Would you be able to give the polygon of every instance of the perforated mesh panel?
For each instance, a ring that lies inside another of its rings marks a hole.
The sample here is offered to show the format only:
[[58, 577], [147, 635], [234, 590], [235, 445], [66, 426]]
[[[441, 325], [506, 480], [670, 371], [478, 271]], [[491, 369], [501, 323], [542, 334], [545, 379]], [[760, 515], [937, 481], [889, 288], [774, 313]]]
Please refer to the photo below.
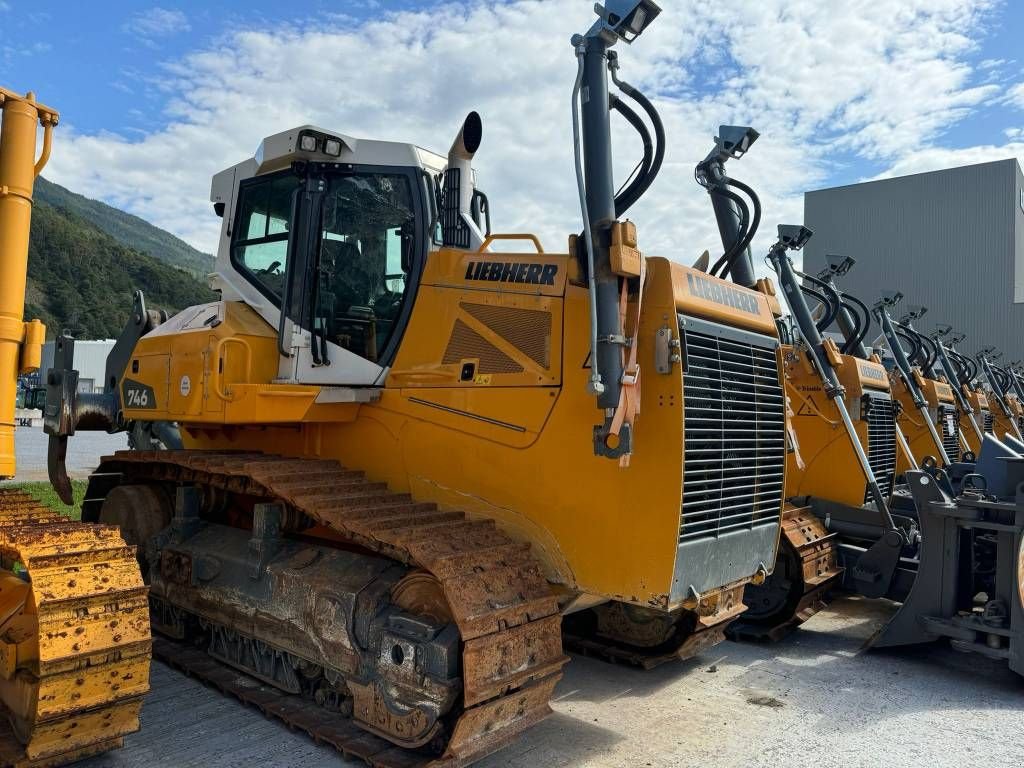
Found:
[[986, 410], [982, 412], [983, 414], [983, 432], [993, 432], [993, 427], [994, 421], [993, 416], [991, 412]]
[[456, 320], [453, 332], [446, 349], [442, 364], [456, 364], [467, 358], [475, 358], [479, 360], [478, 372], [485, 374], [508, 373], [521, 373], [525, 369], [460, 320]]
[[747, 334], [743, 341], [684, 328], [684, 471], [680, 542], [713, 537], [729, 531], [778, 522], [780, 517], [785, 459], [785, 401], [778, 371], [774, 339]]
[[545, 368], [550, 368], [552, 320], [551, 313], [544, 311], [470, 303], [461, 303], [459, 307], [522, 352], [539, 365]]
[[[892, 491], [895, 477], [897, 453], [896, 446], [896, 418], [895, 405], [889, 397], [875, 393], [865, 395], [862, 399], [862, 411], [865, 415], [868, 429], [868, 441], [867, 452], [869, 463], [876, 482], [884, 495], [888, 496]], [[869, 491], [865, 492], [865, 501], [872, 500]]]

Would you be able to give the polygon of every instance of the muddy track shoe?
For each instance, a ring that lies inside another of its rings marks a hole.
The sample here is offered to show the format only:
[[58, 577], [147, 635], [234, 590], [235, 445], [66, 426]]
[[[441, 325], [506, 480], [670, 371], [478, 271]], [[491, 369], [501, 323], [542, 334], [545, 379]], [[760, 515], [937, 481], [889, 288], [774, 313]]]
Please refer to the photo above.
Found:
[[726, 633], [730, 639], [740, 641], [773, 642], [780, 639], [806, 621], [827, 605], [827, 592], [839, 583], [843, 568], [837, 565], [836, 534], [828, 532], [821, 520], [807, 507], [786, 506], [782, 519], [782, 533], [775, 570], [763, 585], [747, 585], [744, 596], [748, 609], [741, 619], [728, 628]]
[[[423, 674], [415, 645], [387, 641], [374, 653], [372, 644], [341, 642], [361, 659], [342, 670], [336, 655], [318, 653], [330, 638], [342, 640], [331, 628], [307, 623], [289, 609], [287, 639], [268, 621], [233, 616], [208, 585], [200, 592], [190, 578], [173, 581], [180, 570], [203, 566], [189, 554], [203, 535], [203, 524], [164, 547], [152, 588], [159, 614], [175, 618], [178, 641], [196, 640], [195, 625], [212, 637], [203, 663], [190, 649], [161, 642], [161, 653], [173, 664], [344, 751], [379, 766], [462, 766], [497, 750], [550, 713], [549, 701], [567, 658], [562, 652], [559, 605], [528, 545], [510, 539], [489, 520], [477, 520], [395, 493], [332, 460], [206, 451], [126, 452], [104, 458], [90, 488], [167, 485], [194, 488], [202, 498], [235, 499], [281, 508], [281, 527], [286, 533], [273, 547], [313, 547], [315, 559], [300, 568], [278, 565], [253, 577], [273, 591], [282, 566], [305, 584], [303, 600], [320, 599], [321, 583], [340, 584], [347, 572], [331, 570], [329, 563], [367, 553], [404, 574], [389, 589], [388, 604], [410, 616], [430, 617], [436, 626], [457, 628], [457, 688], [443, 706], [425, 707], [433, 683]], [[262, 658], [286, 658], [291, 668], [327, 670], [340, 699], [334, 708], [316, 708], [297, 691], [290, 696], [268, 666], [261, 668], [230, 650], [240, 646], [257, 649]], [[262, 692], [245, 693], [219, 670], [247, 670]], [[366, 626], [374, 620], [361, 598], [351, 617], [353, 626]], [[215, 524], [205, 530], [225, 541], [243, 534]], [[99, 514], [92, 501], [85, 517]], [[280, 607], [266, 605], [260, 617]]]
[[666, 663], [687, 660], [724, 641], [727, 629], [746, 609], [743, 603], [743, 584], [726, 587], [714, 593], [703, 596], [694, 609], [676, 616], [625, 603], [613, 601], [568, 617], [565, 622], [564, 641], [567, 648], [575, 652], [612, 662], [651, 669]]
[[0, 489], [0, 701], [3, 707], [0, 765], [21, 768], [63, 765], [122, 746], [124, 735], [138, 730], [143, 695], [148, 691], [151, 646], [147, 595], [133, 547], [126, 546], [116, 527], [72, 522], [16, 489]]

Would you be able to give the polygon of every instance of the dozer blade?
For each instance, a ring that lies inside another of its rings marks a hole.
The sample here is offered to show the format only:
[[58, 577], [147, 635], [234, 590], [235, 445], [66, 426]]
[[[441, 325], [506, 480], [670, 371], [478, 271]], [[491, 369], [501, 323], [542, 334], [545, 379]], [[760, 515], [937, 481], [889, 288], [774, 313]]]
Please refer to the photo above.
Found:
[[1024, 497], [1019, 494], [1014, 502], [997, 502], [980, 495], [962, 495], [953, 500], [926, 472], [909, 471], [906, 477], [917, 509], [922, 540], [916, 577], [899, 610], [871, 641], [872, 647], [881, 648], [948, 640], [954, 649], [1006, 661], [1012, 671], [1024, 675]]
[[138, 729], [143, 695], [149, 690], [150, 635], [147, 596], [133, 548], [126, 546], [116, 528], [68, 521], [18, 490], [0, 489], [0, 699], [5, 717], [0, 734], [0, 765], [27, 768], [62, 765], [121, 746], [123, 736]]

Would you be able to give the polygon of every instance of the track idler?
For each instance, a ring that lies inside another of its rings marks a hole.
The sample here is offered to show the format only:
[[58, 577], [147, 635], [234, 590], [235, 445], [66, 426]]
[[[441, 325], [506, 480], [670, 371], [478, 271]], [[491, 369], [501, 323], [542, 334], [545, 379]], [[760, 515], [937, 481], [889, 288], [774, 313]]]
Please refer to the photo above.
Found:
[[563, 623], [566, 647], [583, 654], [650, 669], [671, 661], [687, 660], [723, 641], [727, 627], [746, 610], [743, 601], [743, 585], [733, 585], [700, 597], [692, 608], [670, 613], [617, 601], [612, 601], [567, 617]]
[[774, 572], [760, 585], [747, 585], [743, 598], [748, 610], [727, 629], [729, 638], [739, 640], [772, 641], [778, 640], [807, 620], [825, 606], [827, 591], [836, 585], [843, 571], [837, 564], [835, 534], [830, 533], [808, 507], [797, 507], [787, 504], [782, 517], [782, 534]]

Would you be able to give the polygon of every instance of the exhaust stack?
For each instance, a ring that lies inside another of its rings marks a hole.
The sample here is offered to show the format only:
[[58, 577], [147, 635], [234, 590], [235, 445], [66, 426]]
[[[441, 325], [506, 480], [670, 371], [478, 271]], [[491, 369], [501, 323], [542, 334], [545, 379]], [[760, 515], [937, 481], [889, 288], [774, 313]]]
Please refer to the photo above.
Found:
[[442, 219], [443, 242], [445, 246], [476, 249], [484, 242], [484, 236], [472, 215], [472, 207], [475, 190], [472, 166], [472, 160], [480, 145], [482, 138], [482, 121], [477, 111], [472, 111], [466, 117], [448, 153], [448, 166], [444, 176]]

